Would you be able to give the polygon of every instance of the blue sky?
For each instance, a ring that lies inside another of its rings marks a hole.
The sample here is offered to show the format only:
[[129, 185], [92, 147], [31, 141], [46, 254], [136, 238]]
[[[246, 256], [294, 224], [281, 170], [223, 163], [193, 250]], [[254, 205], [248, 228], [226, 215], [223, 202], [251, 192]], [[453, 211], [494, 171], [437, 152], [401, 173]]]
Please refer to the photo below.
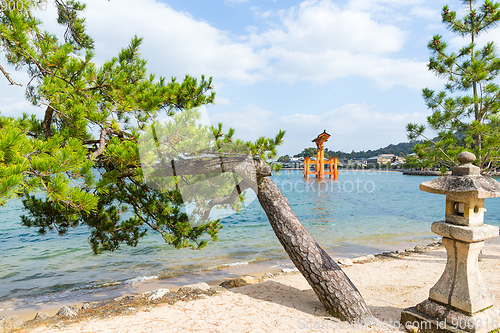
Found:
[[[136, 34], [145, 38], [141, 51], [151, 72], [167, 77], [175, 76], [180, 79], [186, 74], [199, 77], [203, 74], [214, 78], [217, 104], [207, 108], [211, 123], [223, 122], [226, 127], [236, 127], [236, 136], [249, 140], [262, 136], [274, 136], [279, 129], [286, 130], [285, 143], [279, 150], [279, 155], [299, 153], [304, 147], [312, 146], [311, 140], [325, 128], [332, 136], [325, 146], [330, 149], [346, 151], [375, 149], [406, 140], [405, 124], [409, 122], [423, 123], [430, 113], [421, 97], [422, 87], [440, 89], [445, 81], [434, 77], [426, 68], [429, 55], [426, 45], [433, 35], [439, 33], [445, 36], [453, 50], [463, 45], [463, 41], [447, 32], [441, 21], [440, 13], [443, 6], [448, 3], [453, 10], [461, 10], [461, 0], [308, 0], [304, 1], [264, 0], [163, 0], [88, 0], [86, 12], [88, 31], [96, 40], [96, 61], [100, 63], [116, 54]], [[41, 115], [41, 110], [35, 110], [25, 102], [23, 88], [7, 86], [5, 79], [0, 94], [0, 109], [3, 115], [15, 116], [31, 110]], [[50, 7], [48, 11], [39, 13], [47, 30], [60, 30], [54, 20], [55, 10]], [[500, 29], [494, 28], [482, 40], [499, 40]], [[9, 69], [17, 80], [26, 83], [25, 74]]]

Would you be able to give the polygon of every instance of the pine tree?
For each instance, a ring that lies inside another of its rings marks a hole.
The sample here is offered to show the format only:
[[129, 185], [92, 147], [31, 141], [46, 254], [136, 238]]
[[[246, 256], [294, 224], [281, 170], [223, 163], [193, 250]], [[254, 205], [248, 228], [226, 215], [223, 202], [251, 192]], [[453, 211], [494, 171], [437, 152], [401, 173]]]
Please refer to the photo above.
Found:
[[[85, 33], [85, 19], [78, 16], [86, 5], [77, 1], [56, 1], [59, 23], [67, 29], [62, 42], [55, 35], [41, 30], [41, 22], [33, 16], [38, 6], [47, 4], [34, 0], [16, 2], [16, 7], [1, 11], [0, 16], [0, 47], [9, 64], [26, 70], [30, 79], [25, 87], [28, 100], [34, 105], [45, 108], [43, 120], [27, 114], [16, 119], [0, 116], [0, 205], [10, 198], [21, 197], [27, 213], [22, 218], [22, 225], [36, 228], [42, 234], [55, 229], [62, 235], [71, 227], [86, 225], [91, 229], [90, 242], [95, 253], [117, 250], [122, 242], [134, 247], [149, 229], [159, 232], [167, 243], [180, 247], [200, 248], [206, 245], [205, 235], [216, 241], [218, 230], [221, 226], [218, 220], [210, 221], [192, 227], [185, 212], [181, 209], [183, 199], [178, 189], [163, 191], [148, 187], [143, 179], [138, 144], [139, 133], [161, 114], [175, 116], [200, 106], [213, 103], [215, 95], [212, 88], [212, 78], [200, 80], [187, 76], [180, 82], [146, 74], [146, 63], [138, 51], [143, 39], [136, 36], [119, 54], [99, 67], [94, 62], [94, 41]], [[272, 156], [284, 133], [280, 132], [277, 140], [261, 138], [247, 149], [262, 157]], [[231, 140], [234, 130], [223, 136], [221, 127], [214, 131], [219, 140]], [[3, 75], [11, 85], [22, 85], [13, 81], [7, 70], [1, 67]], [[133, 211], [132, 218], [122, 219], [123, 213]]]
[[425, 88], [422, 93], [427, 107], [432, 110], [432, 115], [427, 118], [428, 127], [439, 134], [434, 139], [424, 134], [425, 125], [407, 124], [408, 137], [412, 140], [422, 136], [425, 140], [424, 144], [416, 144], [414, 151], [431, 166], [449, 167], [457, 164], [456, 155], [465, 150], [472, 151], [477, 157], [476, 164], [485, 171], [500, 167], [500, 135], [499, 128], [500, 87], [496, 82], [500, 69], [500, 62], [493, 41], [481, 47], [477, 46], [477, 37], [497, 25], [500, 19], [499, 3], [488, 0], [478, 7], [475, 0], [462, 0], [466, 10], [465, 16], [458, 20], [456, 11], [451, 11], [448, 6], [443, 6], [442, 21], [451, 32], [467, 39], [469, 43], [456, 52], [449, 52], [447, 44], [440, 35], [435, 35], [428, 45], [432, 53], [427, 67], [438, 76], [447, 79], [444, 89], [438, 92]]
[[[67, 28], [62, 42], [56, 36], [40, 29], [41, 22], [32, 15], [32, 11], [41, 3], [37, 0], [18, 0], [20, 6], [0, 12], [0, 45], [9, 64], [27, 70], [29, 81], [26, 86], [26, 96], [33, 105], [45, 107], [43, 120], [27, 114], [18, 118], [0, 117], [0, 205], [10, 198], [21, 197], [28, 214], [22, 217], [22, 225], [37, 228], [41, 234], [54, 229], [63, 235], [71, 228], [86, 224], [90, 229], [89, 241], [95, 253], [117, 250], [123, 242], [134, 247], [149, 229], [158, 232], [169, 245], [199, 249], [207, 244], [206, 237], [216, 241], [221, 224], [219, 220], [207, 220], [207, 213], [216, 205], [229, 205], [238, 209], [237, 200], [245, 188], [252, 188], [256, 193], [280, 242], [330, 313], [344, 320], [361, 322], [371, 318], [371, 314], [358, 290], [338, 266], [307, 232], [290, 209], [287, 200], [270, 179], [271, 167], [264, 161], [276, 156], [276, 146], [282, 143], [285, 132], [279, 131], [275, 138], [260, 137], [254, 142], [242, 142], [233, 138], [234, 128], [223, 134], [222, 125], [208, 128], [193, 122], [197, 117], [197, 108], [215, 101], [211, 78], [198, 80], [188, 76], [180, 83], [174, 78], [170, 81], [146, 74], [146, 61], [140, 57], [139, 49], [142, 39], [137, 37], [115, 57], [98, 67], [93, 61], [93, 39], [85, 33], [85, 20], [78, 15], [86, 6], [75, 0], [55, 0], [58, 12], [58, 22]], [[213, 180], [213, 174], [222, 174], [222, 185], [207, 200], [205, 184], [186, 196], [181, 186]], [[198, 219], [193, 224], [183, 207], [186, 201], [199, 203], [194, 212]], [[6, 69], [0, 67], [1, 72], [11, 85], [21, 85], [12, 79]], [[164, 124], [157, 122], [160, 113], [167, 114], [173, 121]], [[132, 217], [123, 219], [125, 211], [132, 211]], [[167, 142], [174, 142], [176, 147], [169, 147]]]

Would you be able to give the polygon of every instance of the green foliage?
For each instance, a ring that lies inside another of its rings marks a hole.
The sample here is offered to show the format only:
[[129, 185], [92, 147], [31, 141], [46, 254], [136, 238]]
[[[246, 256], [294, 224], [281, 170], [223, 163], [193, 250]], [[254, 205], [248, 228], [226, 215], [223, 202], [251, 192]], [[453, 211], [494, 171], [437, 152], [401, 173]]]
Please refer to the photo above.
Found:
[[[330, 158], [335, 157], [353, 159], [364, 159], [372, 157], [377, 155], [384, 154], [393, 154], [398, 156], [412, 154], [415, 144], [419, 142], [403, 142], [395, 145], [391, 144], [385, 147], [374, 150], [362, 151], [357, 152], [353, 151], [350, 153], [339, 151], [332, 151], [325, 147], [325, 158]], [[314, 147], [304, 148], [301, 153], [294, 155], [294, 157], [312, 157], [316, 156], [316, 148]]]
[[500, 86], [495, 82], [500, 70], [500, 60], [497, 55], [494, 43], [490, 42], [480, 48], [476, 44], [476, 38], [500, 21], [499, 3], [488, 0], [478, 7], [474, 0], [463, 0], [468, 10], [463, 18], [458, 19], [456, 13], [445, 6], [442, 13], [442, 20], [449, 30], [460, 36], [468, 38], [470, 42], [457, 51], [451, 53], [440, 35], [435, 35], [428, 45], [432, 55], [427, 68], [438, 76], [447, 79], [444, 90], [438, 92], [425, 88], [422, 94], [428, 108], [432, 110], [432, 115], [427, 118], [427, 126], [438, 133], [437, 139], [429, 139], [424, 133], [426, 126], [411, 123], [406, 126], [408, 137], [412, 140], [421, 137], [426, 138], [425, 142], [415, 146], [415, 152], [431, 166], [450, 166], [458, 164], [456, 155], [465, 150], [473, 152], [477, 157], [477, 164], [484, 170], [500, 167], [500, 136], [499, 129]]
[[277, 162], [288, 162], [290, 159], [289, 155], [283, 155], [285, 156], [280, 156], [277, 160]]
[[311, 147], [307, 148], [304, 148], [302, 152], [298, 154], [294, 155], [294, 157], [311, 157], [316, 156], [317, 148], [315, 147]]
[[[64, 235], [70, 228], [85, 225], [90, 228], [89, 241], [94, 252], [114, 251], [123, 243], [134, 247], [149, 229], [160, 233], [164, 240], [177, 248], [188, 247], [199, 249], [206, 245], [208, 239], [217, 240], [220, 221], [207, 221], [192, 227], [183, 207], [186, 203], [177, 187], [163, 188], [150, 188], [144, 179], [138, 144], [140, 133], [156, 122], [160, 114], [187, 123], [197, 107], [214, 102], [215, 94], [212, 90], [212, 78], [198, 80], [188, 75], [180, 82], [146, 74], [146, 61], [141, 58], [139, 50], [143, 38], [135, 36], [127, 47], [101, 66], [93, 62], [95, 42], [85, 33], [85, 19], [79, 16], [85, 5], [77, 1], [55, 0], [58, 13], [57, 21], [67, 29], [61, 42], [54, 34], [42, 30], [41, 21], [34, 17], [37, 0], [25, 1], [22, 10], [0, 11], [0, 46], [9, 64], [27, 71], [29, 82], [25, 87], [27, 99], [35, 106], [43, 107], [45, 111], [43, 120], [26, 114], [16, 119], [0, 116], [0, 206], [12, 198], [22, 197], [27, 214], [22, 217], [22, 225], [36, 228], [42, 234], [53, 229]], [[276, 155], [276, 146], [282, 143], [284, 132], [280, 131], [274, 139], [259, 138], [256, 142], [243, 142], [233, 139], [234, 128], [224, 135], [221, 123], [218, 129], [204, 129], [191, 124], [180, 135], [185, 139], [175, 148], [186, 150], [189, 142], [207, 140], [203, 135], [213, 130], [219, 148], [218, 153], [224, 153], [224, 143], [233, 141], [242, 146], [252, 155], [267, 159]], [[0, 68], [8, 83], [18, 86], [4, 69]]]
[[425, 165], [418, 157], [414, 155], [410, 155], [405, 158], [405, 162], [403, 166], [403, 168], [408, 169], [420, 169], [425, 167]]

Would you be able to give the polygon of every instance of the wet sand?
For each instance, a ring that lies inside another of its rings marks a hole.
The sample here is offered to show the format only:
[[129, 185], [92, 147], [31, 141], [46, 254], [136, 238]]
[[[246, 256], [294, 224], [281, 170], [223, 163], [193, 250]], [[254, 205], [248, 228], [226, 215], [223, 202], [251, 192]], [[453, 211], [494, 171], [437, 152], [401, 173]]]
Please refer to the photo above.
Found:
[[[62, 306], [75, 306], [79, 308], [86, 302], [91, 302], [114, 298], [126, 295], [139, 295], [144, 292], [157, 289], [164, 288], [174, 291], [183, 285], [201, 282], [205, 282], [212, 286], [216, 286], [225, 280], [245, 275], [253, 276], [258, 278], [263, 276], [267, 272], [275, 273], [279, 272], [284, 268], [293, 268], [294, 266], [289, 258], [283, 257], [282, 259], [257, 262], [252, 262], [246, 265], [239, 265], [206, 271], [202, 271], [165, 278], [153, 279], [146, 281], [133, 284], [121, 285], [111, 288], [106, 288], [95, 292], [89, 291], [77, 296], [70, 296], [63, 300], [41, 303], [11, 310], [5, 310], [0, 312], [0, 316], [14, 315], [18, 315], [24, 320], [30, 320], [34, 318], [37, 312], [43, 312], [47, 313], [51, 316], [55, 315]], [[410, 247], [412, 248], [416, 245], [425, 245], [433, 241], [433, 237], [426, 240], [417, 242], [400, 242], [384, 243], [372, 245], [365, 245], [353, 244], [338, 251], [329, 253], [333, 258], [338, 259], [357, 257], [368, 254], [377, 254], [387, 251], [403, 250]], [[282, 255], [286, 256], [284, 250]]]
[[[397, 259], [384, 259], [362, 264], [355, 264], [343, 269], [360, 291], [375, 317], [383, 323], [364, 327], [350, 327], [330, 317], [304, 278], [299, 273], [282, 275], [272, 279], [266, 279], [261, 283], [231, 289], [216, 295], [195, 300], [179, 301], [173, 304], [162, 304], [155, 307], [141, 310], [128, 315], [112, 316], [104, 319], [92, 318], [84, 318], [73, 323], [56, 325], [50, 324], [40, 326], [30, 331], [37, 332], [217, 332], [320, 332], [339, 330], [342, 325], [350, 332], [375, 332], [400, 331], [396, 328], [381, 325], [399, 323], [401, 311], [426, 299], [430, 288], [436, 283], [444, 269], [446, 258], [445, 249], [440, 249], [419, 254], [413, 254]], [[500, 267], [500, 238], [487, 242], [484, 252], [483, 261], [479, 263], [482, 274], [496, 298], [496, 306], [500, 306], [500, 286], [498, 274]]]

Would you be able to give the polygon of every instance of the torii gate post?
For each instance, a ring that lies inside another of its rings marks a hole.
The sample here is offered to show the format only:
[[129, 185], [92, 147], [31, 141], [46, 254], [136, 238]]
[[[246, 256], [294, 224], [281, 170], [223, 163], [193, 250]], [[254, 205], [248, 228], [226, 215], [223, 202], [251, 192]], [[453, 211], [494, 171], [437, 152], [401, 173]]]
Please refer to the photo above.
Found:
[[[324, 144], [330, 136], [324, 129], [324, 132], [318, 135], [316, 139], [312, 140], [312, 142], [316, 143], [317, 149], [316, 157], [316, 161], [312, 161], [309, 157], [306, 157], [304, 161], [304, 177], [308, 179], [310, 174], [315, 174], [317, 178], [323, 179], [327, 173], [330, 177], [334, 176], [334, 180], [337, 180], [338, 172], [338, 158], [336, 157], [331, 158], [327, 161], [324, 160]], [[316, 164], [316, 171], [314, 172], [310, 171], [310, 164]], [[329, 170], [325, 172], [325, 164], [329, 164]]]

